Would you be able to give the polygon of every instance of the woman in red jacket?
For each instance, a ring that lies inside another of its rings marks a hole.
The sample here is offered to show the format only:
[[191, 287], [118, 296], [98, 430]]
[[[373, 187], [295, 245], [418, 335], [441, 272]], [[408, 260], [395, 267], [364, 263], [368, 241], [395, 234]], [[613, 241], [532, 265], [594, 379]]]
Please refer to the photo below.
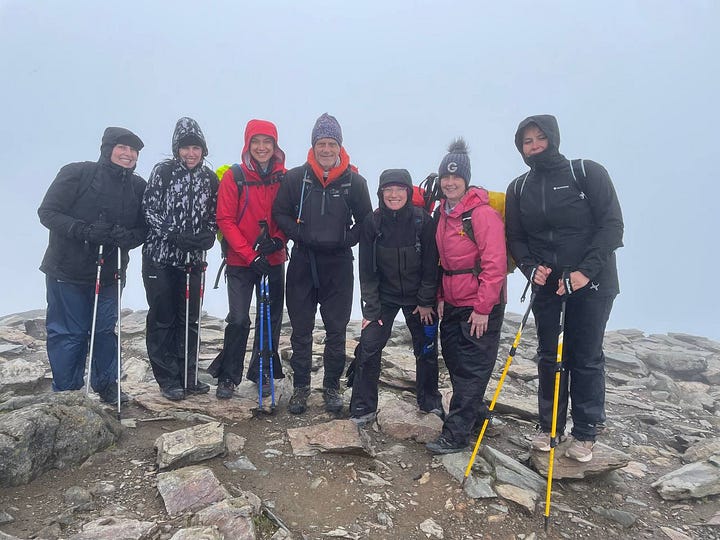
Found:
[[[501, 217], [490, 205], [487, 190], [469, 186], [471, 169], [465, 142], [459, 138], [450, 147], [439, 168], [440, 186], [444, 197], [439, 208], [440, 216], [436, 233], [436, 238], [443, 275], [438, 297], [438, 314], [441, 319], [440, 328], [442, 355], [451, 377], [453, 392], [448, 412], [438, 439], [425, 445], [433, 454], [457, 453], [466, 447], [475, 424], [482, 419], [485, 408], [483, 397], [496, 360], [505, 305], [504, 289], [507, 266], [504, 227]], [[471, 219], [472, 227], [463, 226], [463, 219]]]
[[[261, 120], [250, 120], [246, 126], [241, 168], [242, 178], [236, 178], [232, 167], [224, 173], [218, 191], [217, 222], [224, 239], [227, 265], [226, 274], [228, 289], [229, 311], [222, 352], [209, 368], [209, 372], [219, 380], [216, 394], [219, 399], [229, 399], [242, 378], [245, 352], [251, 324], [249, 314], [253, 291], [259, 296], [260, 277], [268, 275], [271, 318], [274, 378], [284, 378], [277, 352], [284, 301], [284, 265], [286, 258], [285, 246], [286, 238], [271, 217], [272, 206], [285, 171], [285, 155], [278, 145], [277, 128], [272, 122]], [[256, 311], [255, 334], [252, 357], [247, 378], [257, 383], [259, 368], [259, 310]], [[263, 365], [263, 387], [269, 389], [269, 365]]]

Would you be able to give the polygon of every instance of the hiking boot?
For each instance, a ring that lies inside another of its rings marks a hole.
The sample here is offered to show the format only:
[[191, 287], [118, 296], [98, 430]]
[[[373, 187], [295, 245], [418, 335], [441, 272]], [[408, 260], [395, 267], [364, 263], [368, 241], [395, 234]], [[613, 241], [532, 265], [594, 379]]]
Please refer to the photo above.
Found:
[[363, 415], [357, 416], [353, 415], [349, 419], [359, 427], [362, 427], [375, 421], [376, 417], [376, 413], [374, 410], [370, 412]]
[[288, 404], [288, 409], [291, 414], [303, 414], [307, 408], [307, 400], [311, 391], [310, 386], [304, 386], [300, 387], [295, 387]]
[[179, 401], [185, 399], [185, 392], [182, 387], [176, 386], [178, 387], [171, 387], [161, 388], [161, 392], [162, 396], [171, 401]]
[[[99, 392], [100, 399], [106, 403], [111, 404], [117, 404], [118, 398], [117, 389], [118, 391], [117, 383], [111, 383], [101, 392]], [[125, 393], [121, 391], [120, 396], [120, 403], [127, 403], [131, 398]]]
[[216, 391], [216, 399], [230, 399], [233, 397], [235, 386], [234, 382], [230, 379], [224, 379], [219, 382]]
[[583, 463], [588, 462], [593, 458], [592, 450], [594, 445], [594, 441], [584, 441], [578, 440], [573, 437], [572, 441], [565, 453], [565, 456], [569, 458]]
[[461, 452], [467, 448], [467, 445], [455, 442], [448, 439], [445, 436], [441, 435], [434, 441], [426, 443], [426, 447], [432, 454], [449, 454]]
[[196, 395], [209, 393], [210, 389], [210, 385], [199, 380], [198, 380], [196, 384], [194, 380], [188, 380], [188, 385], [186, 389], [187, 394]]
[[343, 401], [342, 397], [337, 389], [329, 388], [325, 388], [323, 391], [323, 397], [325, 404], [325, 410], [330, 413], [334, 413], [336, 414], [341, 412], [343, 407]]
[[[551, 440], [550, 433], [544, 432], [539, 431], [533, 438], [531, 441], [531, 448], [538, 451], [545, 452], [549, 452], [551, 449]], [[567, 437], [564, 435], [559, 435], [559, 444], [567, 440]]]

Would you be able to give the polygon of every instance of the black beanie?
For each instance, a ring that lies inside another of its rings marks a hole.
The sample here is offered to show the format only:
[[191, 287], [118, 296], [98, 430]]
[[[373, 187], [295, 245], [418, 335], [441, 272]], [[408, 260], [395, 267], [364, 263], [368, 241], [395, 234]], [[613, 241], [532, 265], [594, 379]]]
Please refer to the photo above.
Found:
[[443, 159], [439, 167], [438, 174], [440, 179], [451, 174], [458, 176], [464, 179], [466, 186], [469, 185], [471, 178], [471, 168], [467, 146], [462, 136], [452, 142], [448, 149], [448, 153]]
[[178, 139], [178, 149], [187, 146], [197, 146], [204, 149], [205, 145], [204, 141], [195, 133], [187, 133], [187, 134]]

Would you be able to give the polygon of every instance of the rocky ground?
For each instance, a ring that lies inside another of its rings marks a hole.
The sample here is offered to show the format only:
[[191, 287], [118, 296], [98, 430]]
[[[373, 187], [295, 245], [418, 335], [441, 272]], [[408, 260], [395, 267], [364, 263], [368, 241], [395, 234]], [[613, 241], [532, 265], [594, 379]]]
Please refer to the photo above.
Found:
[[[439, 433], [440, 419], [416, 412], [411, 388], [415, 371], [407, 333], [398, 329], [384, 355], [379, 421], [358, 431], [347, 419], [332, 417], [323, 411], [319, 388], [314, 391], [306, 415], [290, 416], [284, 407], [292, 388], [289, 377], [276, 385], [278, 405], [273, 414], [254, 414], [256, 386], [244, 382], [231, 402], [218, 402], [213, 395], [194, 397], [176, 405], [160, 398], [145, 358], [142, 312], [126, 313], [123, 323], [123, 388], [134, 397], [117, 422], [115, 410], [79, 393], [50, 394], [42, 311], [0, 318], [0, 538], [126, 538], [199, 539], [226, 538], [477, 539], [590, 538], [720, 538], [720, 389], [720, 343], [687, 335], [646, 335], [636, 330], [609, 332], [606, 338], [608, 363], [607, 392], [608, 421], [594, 460], [585, 466], [570, 462], [557, 452], [548, 532], [543, 531], [547, 454], [535, 455], [527, 447], [534, 428], [536, 373], [533, 357], [535, 334], [532, 325], [527, 327], [497, 404], [498, 416], [482, 445], [469, 479], [460, 486], [470, 452], [438, 458], [429, 455], [422, 444]], [[204, 318], [202, 364], [206, 368], [222, 343], [222, 320]], [[517, 330], [519, 317], [509, 315], [503, 328], [502, 355], [506, 354]], [[360, 326], [354, 322], [348, 330], [348, 352], [353, 350]], [[281, 352], [286, 362], [289, 352], [286, 328], [281, 337]], [[322, 367], [319, 355], [313, 382], [320, 384]], [[442, 383], [447, 400], [450, 383], [443, 367]], [[506, 359], [499, 359], [493, 384], [497, 383]], [[322, 334], [318, 331], [315, 351], [320, 354]]]

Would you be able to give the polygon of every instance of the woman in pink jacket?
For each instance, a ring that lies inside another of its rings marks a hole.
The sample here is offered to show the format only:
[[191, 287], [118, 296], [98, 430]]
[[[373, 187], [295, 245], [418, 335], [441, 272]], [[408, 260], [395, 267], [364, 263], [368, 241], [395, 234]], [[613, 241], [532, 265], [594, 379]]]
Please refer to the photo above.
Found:
[[476, 422], [481, 422], [487, 409], [483, 399], [496, 360], [505, 305], [504, 293], [507, 265], [504, 226], [501, 217], [489, 204], [488, 193], [483, 188], [470, 187], [471, 169], [466, 144], [461, 138], [452, 143], [439, 168], [440, 185], [443, 195], [440, 205], [436, 238], [443, 274], [438, 300], [442, 354], [451, 377], [453, 393], [448, 412], [438, 439], [425, 445], [434, 454], [456, 453], [466, 448]]

